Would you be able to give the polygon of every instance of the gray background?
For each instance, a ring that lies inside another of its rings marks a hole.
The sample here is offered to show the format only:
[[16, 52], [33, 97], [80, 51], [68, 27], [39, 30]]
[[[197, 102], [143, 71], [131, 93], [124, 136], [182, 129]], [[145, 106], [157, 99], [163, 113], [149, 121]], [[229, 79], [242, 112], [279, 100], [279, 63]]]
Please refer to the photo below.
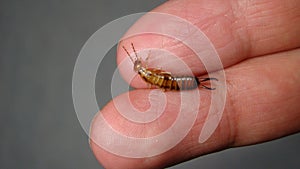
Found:
[[[95, 159], [88, 145], [88, 138], [82, 129], [78, 121], [72, 104], [71, 85], [73, 66], [80, 50], [84, 43], [95, 31], [108, 22], [119, 17], [136, 12], [146, 12], [165, 1], [117, 0], [92, 0], [88, 1], [70, 0], [35, 0], [24, 1], [20, 0], [0, 0], [0, 6], [0, 169], [43, 169], [52, 168], [63, 169], [102, 168]], [[232, 149], [209, 155], [178, 165], [172, 168], [201, 168], [205, 169], [220, 168], [224, 169], [241, 168], [279, 168], [298, 168], [300, 157], [300, 133], [275, 141], [254, 146]], [[105, 63], [99, 68], [106, 72], [104, 76], [98, 76], [96, 80], [98, 97], [100, 108], [111, 99], [109, 89], [111, 76], [115, 67], [115, 47], [106, 56]]]

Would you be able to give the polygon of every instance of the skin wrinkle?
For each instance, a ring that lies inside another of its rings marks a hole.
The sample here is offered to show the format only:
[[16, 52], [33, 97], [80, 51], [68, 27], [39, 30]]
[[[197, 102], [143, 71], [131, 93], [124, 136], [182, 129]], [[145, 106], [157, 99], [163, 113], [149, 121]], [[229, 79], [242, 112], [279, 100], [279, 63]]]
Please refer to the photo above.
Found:
[[[239, 120], [239, 116], [243, 114], [243, 110], [236, 108], [239, 107], [241, 108], [239, 100], [242, 95], [240, 95], [242, 89], [242, 91], [244, 91], [248, 89], [243, 89], [236, 80], [241, 81], [243, 84], [243, 79], [238, 78], [234, 78], [233, 80], [232, 78], [232, 82], [229, 80], [227, 82], [228, 90], [227, 95], [228, 93], [227, 101], [229, 105], [226, 105], [226, 107], [230, 107], [231, 109], [230, 111], [226, 110], [226, 116], [229, 121], [232, 124], [229, 126], [235, 126], [235, 127], [231, 127], [231, 136], [233, 137], [232, 140], [232, 144], [229, 146], [231, 147], [235, 145], [235, 141], [237, 140], [237, 136], [239, 132], [237, 127], [241, 125], [237, 123], [242, 120]], [[230, 79], [231, 76], [232, 75], [227, 73], [227, 77], [230, 77], [226, 79]], [[233, 120], [232, 117], [235, 117]], [[246, 62], [248, 61], [243, 61]]]
[[[223, 30], [222, 28], [220, 29], [220, 26], [223, 27], [223, 25], [232, 25], [230, 24], [236, 20], [237, 19], [230, 19], [233, 18], [237, 18], [235, 17], [237, 16], [233, 17], [232, 10], [228, 9], [226, 9], [222, 11], [219, 11], [216, 15], [216, 12], [211, 12], [214, 10], [207, 8], [206, 8], [204, 12], [202, 10], [201, 13], [206, 13], [205, 18], [205, 19], [200, 16], [202, 15], [198, 15], [199, 17], [193, 15], [189, 17], [185, 12], [183, 15], [188, 20], [193, 23], [205, 32], [212, 32], [214, 28], [219, 28], [217, 29]], [[227, 33], [223, 33], [224, 35], [229, 36], [231, 37], [229, 38], [222, 38], [228, 41], [226, 41], [220, 42], [222, 41], [216, 41], [220, 43], [214, 43], [218, 50], [218, 53], [223, 53], [222, 48], [226, 49], [231, 48], [231, 44], [237, 47], [235, 47], [236, 51], [235, 53], [246, 53], [242, 51], [248, 51], [244, 49], [247, 48], [240, 44], [246, 44], [244, 43], [240, 43], [237, 41], [241, 41], [240, 35], [236, 35], [236, 32], [241, 32], [238, 34], [242, 34], [241, 31], [237, 31], [232, 28], [231, 30], [229, 29], [226, 30]], [[240, 29], [244, 26], [236, 26]], [[207, 16], [210, 12], [212, 17]], [[180, 9], [177, 11], [173, 13], [179, 13]], [[208, 10], [209, 9], [209, 12], [205, 12]], [[237, 61], [234, 62], [238, 62], [238, 59]]]
[[[195, 25], [197, 26], [205, 32], [210, 32], [208, 31], [212, 30], [212, 27], [218, 28], [221, 26], [222, 28], [224, 24], [223, 24], [222, 24], [224, 21], [229, 23], [233, 20], [228, 18], [231, 18], [229, 17], [228, 17], [228, 13], [231, 13], [230, 9], [223, 9], [223, 11], [213, 12], [211, 11], [217, 11], [209, 8], [202, 8], [205, 10], [200, 12], [203, 13], [205, 13], [205, 19], [200, 16], [202, 15], [196, 15], [198, 16], [190, 15], [189, 17], [188, 13], [181, 13], [184, 17], [185, 18]], [[221, 43], [223, 44], [218, 44], [214, 43], [217, 48], [221, 47], [226, 46], [227, 43], [235, 38], [227, 38], [227, 41], [223, 42]], [[189, 4], [188, 7], [195, 5], [197, 5], [197, 3], [192, 3], [194, 4]], [[180, 13], [182, 7], [177, 11], [173, 13]], [[183, 4], [190, 3], [194, 1], [185, 1], [185, 3]], [[207, 25], [207, 31], [204, 26]], [[228, 35], [228, 33], [224, 33], [224, 35]], [[207, 16], [210, 14], [212, 17]], [[220, 24], [215, 25], [217, 24], [215, 23], [220, 23]], [[208, 10], [210, 12], [205, 12]], [[229, 25], [227, 24], [225, 24], [225, 25]], [[223, 16], [225, 17], [220, 17]], [[222, 30], [224, 29], [219, 29]], [[229, 35], [231, 34], [230, 32]]]
[[[223, 30], [224, 25], [233, 25], [234, 22], [236, 24], [228, 30], [231, 30], [223, 33], [224, 35], [228, 35], [232, 38], [223, 38], [228, 40], [224, 42], [221, 44], [214, 43], [214, 44], [218, 50], [218, 53], [222, 53], [222, 48], [225, 48], [231, 44], [229, 43], [234, 43], [236, 47], [235, 46], [236, 51], [238, 51], [241, 53], [248, 53], [249, 49], [246, 48], [250, 48], [242, 45], [243, 44], [247, 44], [244, 39], [250, 39], [248, 38], [241, 38], [244, 32], [242, 29], [244, 27], [240, 24], [244, 22], [238, 22], [236, 21], [244, 15], [237, 15], [237, 13], [234, 13], [232, 6], [239, 6], [232, 2], [228, 1], [230, 5], [224, 5], [226, 6], [224, 10], [220, 11], [217, 13], [213, 13], [214, 10], [207, 8], [204, 9], [210, 11], [206, 13], [211, 15], [211, 17], [207, 15], [206, 15], [205, 19], [200, 17], [192, 17], [185, 15], [187, 16], [186, 18], [205, 32], [214, 32], [214, 27], [220, 29], [218, 30]], [[238, 41], [242, 41], [244, 43], [239, 43]], [[231, 8], [226, 8], [228, 6]], [[194, 21], [193, 19], [189, 18], [194, 18]], [[244, 56], [247, 57], [247, 55]]]
[[[300, 10], [294, 11], [290, 9], [295, 7], [291, 7], [285, 3], [283, 4], [276, 1], [261, 1], [264, 2], [269, 2], [267, 3], [261, 3], [253, 5], [252, 3], [247, 10], [247, 19], [249, 23], [248, 27], [248, 31], [250, 32], [251, 41], [254, 42], [265, 42], [265, 43], [273, 41], [272, 39], [276, 40], [281, 39], [277, 44], [269, 47], [269, 51], [272, 50], [274, 51], [272, 52], [257, 54], [258, 52], [252, 54], [253, 56], [265, 54], [269, 54], [285, 50], [291, 49], [294, 47], [289, 47], [292, 41], [298, 41], [294, 40], [290, 36], [286, 36], [286, 40], [284, 44], [282, 42], [282, 35], [289, 31], [291, 29], [286, 29], [285, 26], [290, 19], [291, 16], [296, 17], [295, 13], [299, 13]], [[264, 46], [257, 46], [253, 45], [254, 48], [251, 51], [267, 50], [265, 49], [259, 49]], [[258, 34], [261, 36], [255, 36], [258, 32], [262, 32]], [[296, 43], [295, 46], [299, 46], [299, 43]], [[298, 24], [300, 18], [298, 16]], [[259, 0], [254, 2], [260, 2]], [[262, 9], [268, 9], [266, 10], [260, 10]], [[273, 32], [270, 30], [274, 30]], [[286, 14], [289, 13], [290, 15]], [[268, 30], [270, 31], [264, 31]], [[280, 30], [282, 31], [277, 31]]]
[[231, 147], [235, 144], [235, 142], [237, 135], [237, 131], [238, 131], [237, 127], [239, 126], [238, 123], [237, 116], [238, 118], [236, 109], [237, 110], [235, 102], [233, 100], [232, 94], [231, 90], [234, 85], [232, 85], [226, 78], [227, 84], [227, 93], [228, 97], [226, 97], [226, 103], [225, 107], [229, 107], [231, 109], [229, 110], [224, 111], [223, 115], [223, 119], [225, 115], [225, 117], [228, 121], [229, 135], [231, 139], [229, 141], [228, 146]]
[[[175, 40], [169, 40], [169, 41], [164, 43], [163, 48], [171, 52], [173, 52], [180, 51], [180, 53], [177, 52], [177, 56], [178, 54], [182, 60], [183, 61], [188, 61], [193, 63], [197, 63], [198, 64], [193, 64], [189, 66], [189, 67], [195, 76], [199, 76], [201, 75], [199, 72], [199, 68], [203, 68], [204, 67], [202, 62], [200, 61], [198, 57], [195, 57], [195, 55], [189, 48], [184, 45], [182, 45], [179, 41]], [[175, 75], [187, 75], [185, 70], [177, 70], [177, 71], [171, 74]], [[168, 64], [171, 63], [172, 59], [166, 60], [168, 62]], [[163, 70], [168, 71], [168, 69], [164, 67], [161, 67]], [[206, 73], [206, 70], [202, 70], [205, 71], [200, 73]], [[158, 62], [156, 65], [159, 64]], [[148, 65], [153, 65], [151, 64], [150, 64]], [[187, 62], [186, 64], [188, 64]], [[166, 64], [167, 66], [167, 63]]]
[[[237, 142], [238, 132], [238, 126], [241, 126], [237, 123], [240, 121], [239, 118], [240, 114], [236, 112], [240, 109], [236, 108], [240, 106], [236, 103], [240, 103], [237, 101], [240, 99], [239, 94], [241, 89], [239, 85], [240, 84], [239, 81], [243, 81], [244, 80], [240, 78], [236, 78], [230, 79], [231, 78], [226, 78], [227, 89], [226, 106], [225, 105], [226, 108], [223, 114], [229, 122], [229, 134], [231, 139], [230, 140], [228, 144], [229, 147], [234, 147], [236, 140]], [[241, 90], [243, 90], [247, 90], [249, 89], [245, 88]], [[227, 76], [231, 76], [226, 72]], [[247, 62], [245, 61], [240, 61], [243, 62]], [[228, 109], [229, 107], [229, 111]]]
[[[174, 50], [181, 51], [181, 53], [185, 53], [185, 55], [181, 55], [179, 54], [183, 60], [189, 60], [191, 59], [196, 61], [199, 58], [195, 58], [195, 54], [189, 50], [186, 50], [187, 52], [182, 52], [185, 51], [185, 50], [181, 50], [178, 48], [184, 48], [181, 43], [175, 40], [175, 44], [174, 41], [169, 41], [168, 43], [164, 43], [164, 48], [168, 50]], [[203, 65], [202, 64], [198, 63], [200, 64], [195, 64], [195, 66], [191, 65], [190, 67], [192, 71], [193, 71], [196, 76], [201, 75], [196, 71], [199, 70], [199, 67], [204, 67], [199, 65]], [[228, 42], [223, 42], [222, 46], [219, 45], [218, 48], [220, 50], [222, 50], [223, 46], [225, 48], [229, 45], [235, 42], [230, 43], [229, 41], [236, 39], [234, 38], [228, 38]], [[219, 24], [217, 25], [221, 25], [223, 24]], [[191, 32], [190, 34], [192, 34]], [[195, 63], [194, 61], [193, 63]]]
[[[235, 40], [232, 33], [233, 32], [232, 28], [228, 28], [224, 25], [230, 25], [231, 23], [232, 22], [223, 15], [226, 15], [222, 13], [220, 14], [219, 14], [213, 18], [208, 18], [204, 20], [193, 23], [206, 33], [218, 32], [224, 36], [228, 37], [229, 38], [224, 38], [224, 40], [220, 41], [221, 40], [216, 41], [216, 40], [210, 38], [211, 41], [215, 41], [214, 44], [214, 45], [217, 49], [219, 54], [222, 54], [222, 48], [225, 48], [231, 44], [231, 42], [234, 42]], [[204, 27], [201, 25], [206, 25], [206, 27]]]
[[[258, 56], [256, 55], [258, 54], [249, 52], [252, 51], [257, 50], [253, 47], [252, 43], [247, 42], [254, 41], [256, 40], [250, 37], [253, 37], [253, 30], [258, 29], [256, 28], [255, 28], [253, 24], [259, 20], [264, 20], [263, 25], [266, 25], [265, 18], [260, 16], [259, 18], [255, 17], [252, 19], [251, 13], [257, 14], [259, 14], [261, 10], [259, 10], [265, 6], [255, 6], [255, 11], [251, 12], [253, 6], [246, 1], [248, 5], [245, 7], [239, 7], [243, 5], [240, 4], [234, 5], [234, 1], [231, 1], [232, 5], [230, 6], [237, 6], [236, 8], [240, 10], [245, 10], [245, 13], [241, 12], [235, 13], [233, 12], [234, 17], [232, 18], [238, 18], [232, 20], [238, 20], [237, 25], [238, 28], [233, 28], [232, 30], [232, 34], [235, 35], [232, 39], [238, 39], [235, 44], [237, 47], [236, 47], [240, 53], [243, 53], [239, 56], [245, 56], [241, 58], [246, 58], [252, 56]], [[206, 32], [205, 27], [201, 26], [206, 24], [211, 26], [206, 26], [208, 30], [211, 30], [212, 26], [213, 25], [207, 23], [210, 23], [213, 19], [207, 15], [205, 20], [199, 20], [203, 18], [201, 18], [197, 21], [193, 21], [194, 19], [198, 17], [192, 17], [194, 18], [190, 19], [190, 16], [186, 15], [187, 19], [192, 20], [191, 22], [196, 24]], [[273, 36], [274, 37], [272, 33], [270, 32], [269, 38], [274, 40]], [[247, 46], [238, 46], [240, 44], [250, 44]], [[281, 20], [285, 21], [284, 17], [278, 19]], [[246, 30], [238, 31], [236, 30], [241, 29], [243, 28]], [[269, 18], [273, 20], [272, 22], [274, 23], [275, 18]], [[265, 31], [266, 28], [262, 28], [261, 31]], [[277, 26], [275, 25], [277, 24], [273, 25], [272, 24], [272, 28]], [[240, 32], [240, 35], [236, 35], [238, 33], [236, 32]], [[269, 7], [272, 8], [269, 10], [274, 10], [274, 8]], [[238, 11], [233, 9], [232, 9], [232, 11]], [[282, 17], [283, 14], [278, 15]], [[286, 11], [290, 11], [287, 8]], [[216, 43], [217, 48], [219, 47]], [[223, 52], [218, 52], [221, 53]], [[267, 53], [262, 53], [265, 54]]]
[[248, 6], [248, 1], [235, 1], [231, 0], [231, 8], [232, 14], [234, 18], [234, 21], [232, 25], [232, 32], [231, 32], [234, 38], [234, 39], [238, 39], [241, 43], [238, 44], [241, 46], [237, 47], [236, 46], [238, 52], [235, 53], [242, 53], [239, 55], [243, 57], [242, 58], [241, 60], [236, 62], [237, 63], [251, 56], [251, 52], [252, 46], [250, 42], [250, 36], [249, 32], [247, 28], [249, 24], [248, 22], [246, 11], [249, 5]]
[[[259, 102], [255, 103], [251, 106], [246, 106], [249, 112], [254, 112], [256, 116], [261, 114], [257, 112], [264, 112], [265, 115], [268, 112], [273, 112], [273, 114], [279, 114], [275, 112], [280, 112], [281, 108], [282, 109], [281, 105], [287, 105], [283, 103], [286, 102], [288, 103], [287, 97], [287, 94], [281, 90], [281, 84], [273, 83], [274, 88], [270, 89], [267, 93], [267, 96], [258, 91], [256, 96], [251, 95], [249, 98], [252, 98], [252, 103], [256, 100], [255, 97], [258, 97]], [[232, 98], [233, 102], [237, 103], [237, 107], [242, 107], [241, 103], [243, 106], [244, 102], [250, 102], [246, 100], [245, 99], [243, 103], [239, 101], [238, 101], [240, 97], [244, 97], [239, 95], [238, 94], [238, 93], [242, 93], [240, 91], [236, 91], [231, 90], [230, 87], [235, 85], [230, 85], [229, 81], [228, 88], [228, 92], [229, 96], [231, 92], [236, 93], [237, 95], [229, 97], [229, 99]], [[255, 58], [254, 60], [244, 61], [246, 63], [240, 63], [243, 64], [248, 63], [249, 65], [249, 62], [255, 62], [259, 63], [255, 66], [259, 66], [261, 62], [258, 61], [270, 57], [275, 57], [280, 56], [280, 57], [285, 59], [285, 54], [281, 55], [282, 54], [274, 54], [276, 55], [265, 56], [267, 57]], [[235, 146], [243, 145], [246, 143], [241, 143], [240, 137], [242, 137], [244, 141], [245, 140], [244, 135], [241, 131], [236, 132], [239, 133], [243, 135], [244, 136], [237, 136], [236, 140], [235, 141], [240, 143], [236, 145]], [[274, 137], [279, 137], [283, 135], [282, 132], [278, 132], [277, 136], [271, 136], [265, 135], [265, 138], [268, 138], [268, 140], [274, 139]], [[270, 106], [272, 107], [265, 110], [266, 106], [261, 106], [265, 104], [265, 105], [269, 104], [268, 101], [273, 102], [271, 103], [275, 102], [275, 106]], [[275, 99], [269, 100], [264, 100], [267, 102], [263, 103], [260, 101], [262, 101], [261, 96], [274, 98]], [[268, 96], [270, 95], [270, 91], [281, 91], [280, 93], [274, 96]], [[299, 93], [295, 92], [295, 101], [300, 99]], [[273, 77], [273, 81], [271, 78], [271, 82], [273, 82], [274, 78], [272, 74], [268, 74], [267, 71], [265, 77]], [[237, 118], [241, 113], [242, 116], [243, 112], [244, 111], [238, 110], [235, 111], [240, 113], [237, 113], [236, 116]], [[281, 64], [288, 64], [291, 57], [290, 59], [286, 59], [286, 62], [281, 62]], [[267, 64], [272, 67], [276, 67], [275, 65], [271, 63]], [[251, 139], [255, 144], [257, 142], [255, 138]], [[286, 55], [291, 55], [296, 51], [293, 51]], [[257, 121], [259, 122], [265, 126], [265, 125], [267, 125], [259, 120]], [[282, 86], [286, 86], [286, 81], [282, 81], [285, 82]], [[258, 125], [260, 123], [254, 123], [254, 125]], [[235, 96], [237, 98], [236, 101], [234, 101]], [[227, 73], [227, 77], [231, 75]], [[236, 121], [244, 121], [240, 119]], [[293, 59], [297, 58], [295, 55]], [[249, 108], [254, 109], [250, 111]], [[266, 117], [262, 117], [263, 120]], [[241, 125], [237, 124], [235, 125], [239, 126]], [[263, 129], [264, 131], [264, 127], [260, 127]], [[233, 104], [232, 107], [235, 107]], [[252, 135], [256, 135], [254, 134], [252, 133]], [[247, 136], [251, 136], [251, 134]], [[295, 126], [292, 127], [296, 128]], [[300, 81], [299, 78], [298, 81]], [[245, 119], [245, 117], [242, 118]], [[271, 125], [274, 126], [274, 124]], [[295, 50], [298, 51], [300, 50]], [[250, 92], [245, 92], [248, 93]], [[297, 119], [299, 118], [294, 118]], [[240, 128], [242, 127], [237, 127]], [[259, 137], [261, 136], [256, 136]]]

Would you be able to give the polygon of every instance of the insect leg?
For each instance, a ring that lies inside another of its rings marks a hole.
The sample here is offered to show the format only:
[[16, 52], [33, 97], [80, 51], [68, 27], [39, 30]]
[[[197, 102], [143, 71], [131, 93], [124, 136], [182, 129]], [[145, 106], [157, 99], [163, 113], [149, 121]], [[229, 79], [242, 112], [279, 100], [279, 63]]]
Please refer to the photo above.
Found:
[[164, 92], [167, 90], [164, 88], [160, 88], [161, 91]]
[[151, 52], [151, 50], [149, 50], [149, 52], [145, 60], [145, 67], [148, 68], [148, 62]]
[[152, 85], [149, 83], [147, 83], [147, 88], [150, 89], [152, 88]]

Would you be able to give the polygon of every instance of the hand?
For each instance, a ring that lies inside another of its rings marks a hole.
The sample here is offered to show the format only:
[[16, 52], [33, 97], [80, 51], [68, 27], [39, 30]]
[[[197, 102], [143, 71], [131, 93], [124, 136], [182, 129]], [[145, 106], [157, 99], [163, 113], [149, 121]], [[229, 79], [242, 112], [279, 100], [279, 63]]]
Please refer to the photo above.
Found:
[[[225, 68], [227, 84], [227, 95], [226, 106], [220, 124], [211, 138], [202, 144], [198, 144], [198, 137], [206, 117], [199, 115], [189, 134], [174, 148], [160, 155], [148, 158], [126, 158], [112, 154], [104, 150], [91, 140], [91, 146], [97, 159], [107, 168], [161, 168], [185, 161], [196, 157], [222, 149], [259, 143], [283, 137], [300, 131], [300, 73], [299, 69], [300, 61], [300, 10], [300, 1], [262, 0], [247, 1], [231, 0], [220, 1], [200, 0], [176, 0], [167, 2], [152, 11], [172, 14], [188, 20], [193, 23], [205, 33], [215, 46]], [[101, 112], [115, 129], [128, 134], [133, 132], [143, 136], [155, 135], [169, 126], [168, 119], [175, 119], [177, 115], [170, 111], [180, 105], [176, 99], [173, 104], [167, 107], [159, 123], [159, 127], [153, 124], [147, 124], [143, 126], [127, 124], [125, 119], [119, 114], [111, 101]], [[120, 46], [133, 42], [137, 45], [137, 49], [162, 46], [162, 39], [148, 35], [135, 37], [132, 39], [123, 41]], [[138, 107], [142, 109], [148, 109], [147, 96], [149, 90], [139, 89], [130, 92], [130, 99], [134, 102], [139, 101]], [[180, 45], [172, 48], [193, 70], [195, 74], [203, 74], [202, 70], [197, 69], [198, 65], [189, 57], [183, 57], [188, 55], [184, 47]], [[100, 122], [96, 116], [92, 126], [91, 135], [97, 138], [97, 127]], [[200, 112], [208, 112], [209, 99], [204, 99]], [[127, 56], [123, 50], [119, 48], [118, 53], [119, 64]], [[138, 27], [150, 22], [142, 18], [134, 27]], [[141, 81], [133, 81], [133, 86], [140, 87]], [[175, 92], [165, 92], [166, 97], [172, 97]], [[208, 98], [209, 92], [201, 90]], [[116, 99], [127, 99], [121, 95]], [[132, 62], [127, 66], [132, 68]], [[164, 48], [173, 47], [168, 45]]]

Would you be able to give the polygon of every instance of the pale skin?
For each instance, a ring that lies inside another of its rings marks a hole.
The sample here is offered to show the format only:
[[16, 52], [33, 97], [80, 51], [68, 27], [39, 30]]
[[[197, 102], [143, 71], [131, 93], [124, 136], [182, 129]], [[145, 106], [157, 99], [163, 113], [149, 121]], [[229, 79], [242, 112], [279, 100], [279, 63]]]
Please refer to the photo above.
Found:
[[[179, 16], [188, 20], [196, 25], [205, 33], [215, 46], [225, 68], [227, 84], [227, 96], [226, 105], [221, 122], [215, 132], [209, 140], [202, 144], [197, 143], [200, 129], [204, 122], [205, 118], [199, 115], [192, 129], [185, 139], [172, 149], [160, 155], [148, 158], [127, 158], [108, 153], [91, 140], [91, 147], [98, 161], [106, 168], [163, 168], [207, 154], [229, 148], [249, 145], [269, 141], [300, 132], [300, 48], [300, 1], [296, 0], [256, 0], [252, 1], [228, 0], [221, 1], [201, 0], [176, 0], [164, 3], [152, 11], [168, 13]], [[134, 132], [144, 136], [153, 135], [163, 130], [168, 126], [153, 127], [152, 124], [142, 126], [126, 124], [125, 120], [120, 116], [112, 103], [108, 103], [101, 112], [115, 129], [119, 129], [125, 133]], [[146, 35], [123, 41], [118, 50], [118, 64], [128, 55], [122, 50], [121, 45], [129, 46], [133, 40], [136, 49], [162, 47], [162, 39]], [[166, 42], [163, 47], [171, 49], [191, 67], [194, 73], [205, 76], [204, 72], [181, 45], [174, 47]], [[131, 84], [138, 89], [129, 93], [132, 100], [146, 99], [148, 90], [142, 80], [136, 79]], [[204, 96], [202, 105], [207, 105], [200, 108], [199, 112], [207, 112], [209, 107], [209, 91], [199, 89]], [[176, 115], [170, 112], [178, 106], [176, 98], [174, 104], [165, 110], [166, 115], [161, 118], [174, 119]], [[145, 102], [140, 101], [137, 107], [146, 109], [149, 105]], [[97, 124], [97, 116], [92, 126], [92, 133], [98, 133], [93, 130]], [[165, 92], [167, 96], [173, 97], [177, 93]], [[147, 21], [141, 20], [135, 27]], [[128, 67], [132, 67], [132, 63], [128, 62]], [[164, 125], [170, 125], [166, 121]]]

